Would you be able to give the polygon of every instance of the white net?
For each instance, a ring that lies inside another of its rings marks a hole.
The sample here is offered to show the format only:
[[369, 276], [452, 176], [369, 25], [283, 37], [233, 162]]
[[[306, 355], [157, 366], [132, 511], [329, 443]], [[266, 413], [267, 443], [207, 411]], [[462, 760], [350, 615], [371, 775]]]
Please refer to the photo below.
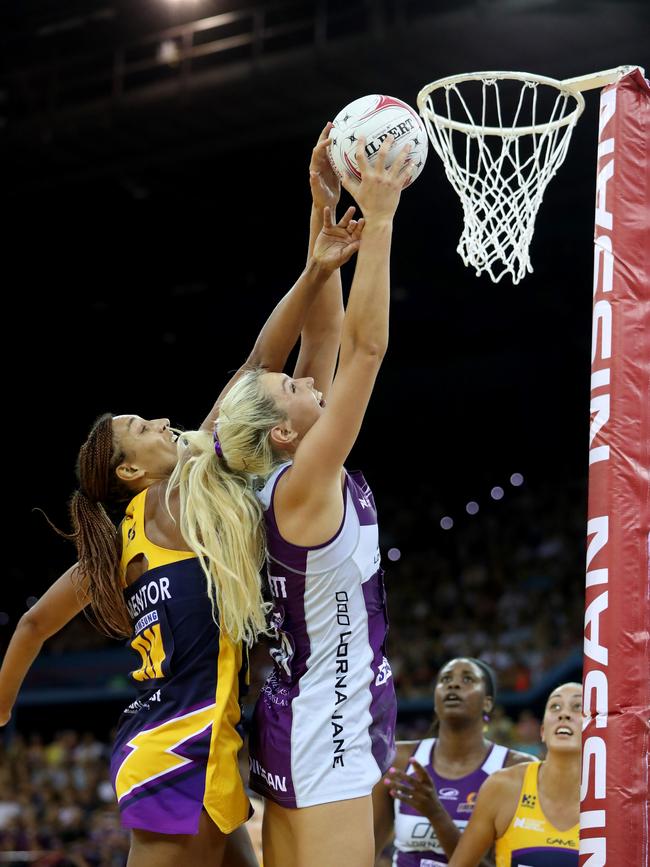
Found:
[[465, 265], [475, 267], [477, 276], [486, 271], [495, 283], [509, 272], [515, 285], [532, 269], [529, 252], [536, 216], [546, 187], [564, 160], [574, 126], [584, 107], [583, 95], [563, 88], [556, 80], [520, 73], [492, 72], [450, 77], [429, 85], [420, 92], [418, 103], [433, 147], [443, 161], [447, 177], [461, 199], [464, 217], [464, 227], [457, 249]]

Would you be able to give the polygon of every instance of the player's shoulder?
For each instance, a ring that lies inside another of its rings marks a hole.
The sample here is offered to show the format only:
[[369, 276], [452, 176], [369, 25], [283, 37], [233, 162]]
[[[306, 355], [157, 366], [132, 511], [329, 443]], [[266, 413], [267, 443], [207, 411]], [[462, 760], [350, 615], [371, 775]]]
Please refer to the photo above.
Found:
[[509, 750], [504, 767], [508, 768], [518, 764], [529, 763], [537, 760], [535, 756], [531, 754], [514, 750]]
[[521, 788], [526, 771], [532, 762], [530, 760], [505, 767], [494, 772], [486, 779], [481, 788], [481, 793], [485, 796], [503, 796], [514, 791], [518, 792]]
[[421, 741], [417, 740], [412, 740], [408, 741], [398, 741], [396, 744], [396, 754], [394, 762], [395, 766], [401, 770], [405, 768], [409, 760], [416, 751]]

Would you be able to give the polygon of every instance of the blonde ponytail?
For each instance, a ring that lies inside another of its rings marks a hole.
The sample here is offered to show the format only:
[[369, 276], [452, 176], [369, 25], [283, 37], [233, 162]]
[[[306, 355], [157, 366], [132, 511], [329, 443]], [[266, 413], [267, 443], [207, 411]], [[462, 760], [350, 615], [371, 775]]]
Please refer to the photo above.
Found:
[[272, 427], [286, 417], [264, 390], [260, 381], [263, 369], [247, 373], [232, 389], [222, 403], [218, 424], [218, 434], [222, 456], [216, 456], [212, 434], [205, 431], [184, 432], [181, 437], [184, 446], [190, 450], [190, 456], [182, 455], [168, 484], [168, 497], [174, 486], [179, 485], [181, 504], [181, 530], [187, 543], [199, 558], [207, 578], [207, 586], [215, 620], [234, 641], [244, 640], [251, 645], [260, 633], [266, 633], [266, 614], [271, 606], [263, 601], [260, 574], [265, 554], [264, 514], [252, 487], [251, 476], [267, 476], [281, 460], [273, 451], [268, 435]]

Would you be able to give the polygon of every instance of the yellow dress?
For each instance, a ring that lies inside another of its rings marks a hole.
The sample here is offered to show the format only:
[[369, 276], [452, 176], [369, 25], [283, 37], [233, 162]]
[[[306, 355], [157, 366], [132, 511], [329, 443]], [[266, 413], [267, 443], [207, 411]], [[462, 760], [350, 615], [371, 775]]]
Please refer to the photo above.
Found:
[[[122, 538], [121, 569], [124, 597], [133, 627], [129, 644], [134, 654], [134, 669], [129, 676], [138, 694], [120, 717], [111, 762], [111, 773], [124, 826], [166, 834], [197, 834], [201, 809], [205, 809], [222, 832], [229, 833], [249, 818], [250, 806], [239, 772], [238, 753], [243, 741], [238, 730], [241, 717], [239, 698], [245, 687], [247, 667], [241, 644], [231, 641], [214, 622], [204, 573], [194, 553], [163, 548], [152, 543], [144, 533], [146, 489], [129, 502], [121, 528]], [[147, 560], [146, 572], [127, 587], [124, 578], [128, 564], [142, 554]]]
[[578, 867], [579, 833], [579, 822], [566, 831], [560, 831], [552, 825], [543, 813], [540, 803], [538, 789], [538, 775], [541, 762], [531, 762], [526, 769], [518, 805], [510, 824], [503, 835], [497, 839], [495, 848], [496, 860], [496, 867]]

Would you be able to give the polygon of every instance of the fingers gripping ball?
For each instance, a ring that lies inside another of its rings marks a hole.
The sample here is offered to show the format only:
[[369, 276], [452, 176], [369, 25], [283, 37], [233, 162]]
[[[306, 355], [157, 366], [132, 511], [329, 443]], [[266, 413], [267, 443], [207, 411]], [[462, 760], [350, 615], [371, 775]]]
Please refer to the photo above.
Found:
[[330, 162], [340, 178], [357, 182], [361, 179], [356, 157], [359, 139], [362, 135], [366, 139], [365, 152], [369, 162], [373, 161], [384, 139], [389, 135], [394, 136], [394, 142], [386, 161], [386, 169], [390, 166], [396, 155], [406, 143], [411, 143], [411, 151], [403, 171], [411, 174], [410, 184], [420, 173], [425, 163], [428, 149], [428, 138], [423, 122], [415, 110], [397, 98], [376, 94], [358, 98], [341, 110], [334, 120], [330, 135], [332, 142], [329, 149]]

